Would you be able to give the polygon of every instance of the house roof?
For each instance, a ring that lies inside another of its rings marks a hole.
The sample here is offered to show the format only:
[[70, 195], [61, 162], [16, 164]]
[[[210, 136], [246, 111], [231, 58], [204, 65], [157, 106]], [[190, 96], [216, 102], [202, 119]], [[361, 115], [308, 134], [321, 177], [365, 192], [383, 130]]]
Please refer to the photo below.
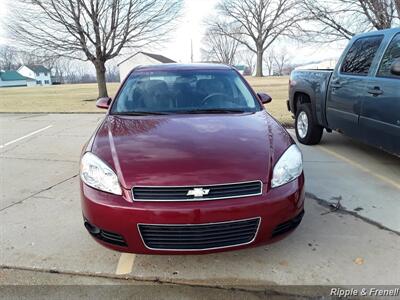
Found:
[[166, 57], [162, 55], [154, 54], [145, 52], [141, 52], [141, 53], [150, 57], [163, 63], [175, 63], [177, 62], [173, 60]]
[[26, 67], [27, 67], [36, 73], [50, 73], [50, 70], [42, 65], [26, 65]]
[[10, 71], [0, 71], [0, 77], [2, 81], [14, 81], [25, 80], [30, 79], [25, 77], [16, 71], [12, 70]]
[[177, 62], [173, 60], [162, 55], [149, 53], [147, 52], [140, 51], [128, 57], [122, 61], [117, 64], [119, 65], [128, 60], [136, 55], [140, 53], [156, 60], [162, 63], [175, 63]]

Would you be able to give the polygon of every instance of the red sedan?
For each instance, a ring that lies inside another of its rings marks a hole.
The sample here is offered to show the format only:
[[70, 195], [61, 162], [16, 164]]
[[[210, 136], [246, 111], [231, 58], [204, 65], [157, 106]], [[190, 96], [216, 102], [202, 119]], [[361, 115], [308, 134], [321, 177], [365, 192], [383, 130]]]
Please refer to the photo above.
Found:
[[272, 100], [267, 94], [256, 94], [240, 74], [229, 66], [200, 64], [196, 65], [165, 64], [135, 68], [125, 80], [113, 101], [108, 98], [99, 99], [96, 106], [109, 109], [105, 118], [83, 150], [80, 169], [80, 184], [84, 224], [91, 236], [104, 246], [118, 251], [147, 254], [182, 254], [207, 253], [262, 245], [282, 238], [298, 226], [304, 214], [304, 180], [301, 152], [284, 128], [265, 111], [263, 104]]

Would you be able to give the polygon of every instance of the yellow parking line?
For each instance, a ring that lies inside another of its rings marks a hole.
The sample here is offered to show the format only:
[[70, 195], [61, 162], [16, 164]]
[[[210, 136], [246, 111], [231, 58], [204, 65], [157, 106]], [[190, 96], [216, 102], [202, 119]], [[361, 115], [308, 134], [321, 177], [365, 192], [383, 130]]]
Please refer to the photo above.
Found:
[[127, 253], [122, 253], [119, 259], [116, 271], [116, 274], [119, 275], [130, 274], [132, 271], [133, 266], [135, 258], [135, 254]]
[[318, 148], [327, 153], [350, 164], [351, 165], [371, 175], [391, 185], [400, 190], [400, 184], [382, 175], [376, 173], [367, 168], [362, 165], [347, 158], [337, 153], [322, 146], [317, 146]]

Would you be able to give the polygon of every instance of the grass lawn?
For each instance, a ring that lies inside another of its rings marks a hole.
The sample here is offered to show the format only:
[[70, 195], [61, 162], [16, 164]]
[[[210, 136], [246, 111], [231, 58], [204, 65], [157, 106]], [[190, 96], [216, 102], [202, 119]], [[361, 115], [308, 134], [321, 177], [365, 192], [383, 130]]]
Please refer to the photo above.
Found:
[[265, 105], [268, 112], [272, 115], [279, 121], [283, 124], [288, 125], [293, 125], [293, 120], [290, 113], [287, 109], [286, 101], [288, 98], [288, 85], [289, 77], [285, 76], [277, 77], [272, 76], [268, 77], [259, 78], [255, 77], [246, 77], [247, 80], [256, 92], [264, 92], [269, 94], [272, 98], [272, 102]]
[[[58, 85], [46, 87], [28, 87], [0, 88], [0, 112], [98, 112], [100, 113], [104, 111], [95, 107], [95, 100], [97, 96], [97, 84], [76, 84], [72, 85], [68, 84], [66, 85]], [[288, 81], [288, 77], [274, 77], [258, 78], [248, 77], [246, 78], [256, 91], [261, 92], [265, 92], [271, 95], [273, 101], [266, 106], [268, 111], [276, 118], [283, 123], [288, 124], [292, 124], [292, 119], [286, 107]], [[107, 87], [110, 95], [114, 95], [120, 83], [108, 83]]]
[[[103, 110], [97, 108], [95, 105], [97, 94], [97, 84], [68, 84], [64, 85], [41, 86], [33, 87], [22, 87], [0, 88], [0, 112], [103, 112]], [[110, 95], [114, 95], [119, 85], [118, 83], [109, 83], [107, 86]]]

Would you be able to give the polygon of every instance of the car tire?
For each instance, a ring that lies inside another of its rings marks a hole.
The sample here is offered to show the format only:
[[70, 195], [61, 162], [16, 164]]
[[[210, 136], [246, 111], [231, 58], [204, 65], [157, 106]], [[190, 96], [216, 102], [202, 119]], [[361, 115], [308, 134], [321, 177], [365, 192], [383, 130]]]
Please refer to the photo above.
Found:
[[303, 144], [310, 145], [314, 145], [319, 143], [322, 137], [323, 131], [323, 127], [318, 125], [315, 120], [312, 114], [311, 105], [308, 103], [300, 104], [297, 110], [295, 120], [295, 126], [296, 136], [299, 142]]

